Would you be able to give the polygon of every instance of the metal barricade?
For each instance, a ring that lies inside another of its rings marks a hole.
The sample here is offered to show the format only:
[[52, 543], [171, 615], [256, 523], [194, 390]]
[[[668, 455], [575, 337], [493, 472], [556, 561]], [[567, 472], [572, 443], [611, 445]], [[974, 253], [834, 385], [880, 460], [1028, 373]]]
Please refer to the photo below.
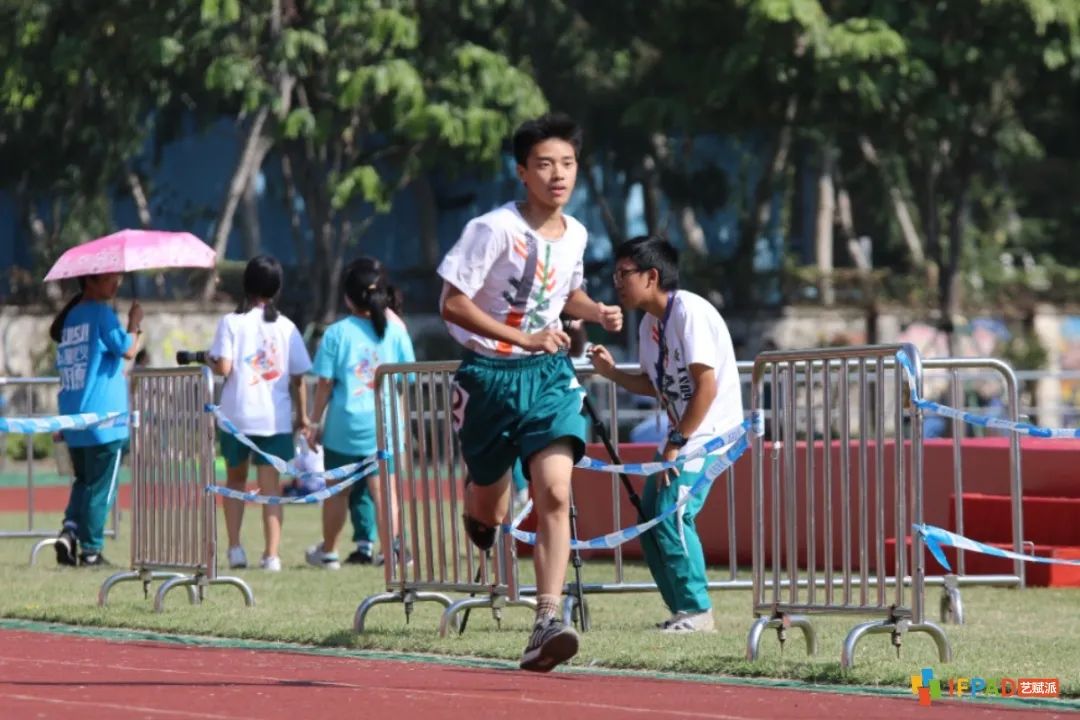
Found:
[[[921, 396], [922, 368], [917, 350], [910, 344], [763, 352], [755, 361], [750, 405], [772, 419], [765, 436], [753, 440], [753, 606], [756, 617], [748, 636], [747, 657], [756, 660], [765, 629], [776, 628], [782, 644], [790, 627], [802, 629], [810, 655], [817, 649], [811, 614], [846, 614], [883, 616], [855, 626], [844, 639], [841, 667], [852, 667], [857, 643], [866, 634], [888, 633], [899, 651], [904, 633], [925, 631], [935, 641], [942, 662], [951, 660], [951, 648], [943, 629], [924, 618], [925, 554], [920, 536], [911, 535], [910, 570], [906, 542], [912, 524], [923, 522], [922, 413], [910, 407], [907, 379], [894, 355], [903, 348], [914, 362], [916, 390]], [[762, 388], [767, 373], [771, 378], [771, 407], [762, 407]], [[838, 469], [832, 458], [834, 427], [839, 433]], [[893, 483], [886, 484], [886, 458], [891, 446]], [[892, 573], [886, 567], [886, 546], [895, 543]], [[822, 463], [820, 485], [814, 467]], [[870, 384], [871, 374], [880, 381]]]
[[[384, 546], [386, 591], [363, 599], [354, 616], [355, 632], [363, 632], [367, 614], [376, 604], [402, 602], [408, 619], [416, 602], [433, 600], [445, 608], [440, 624], [440, 634], [458, 626], [457, 612], [470, 607], [490, 607], [498, 621], [505, 606], [535, 607], [535, 600], [522, 596], [524, 589], [518, 587], [515, 543], [500, 532], [489, 556], [478, 551], [465, 536], [460, 519], [464, 507], [463, 482], [466, 472], [452, 423], [454, 408], [452, 381], [458, 361], [379, 365], [375, 376], [376, 425], [380, 448], [392, 452], [396, 474], [390, 476], [387, 463], [380, 463], [381, 500], [380, 523], [391, 517], [396, 504], [397, 532], [383, 530], [403, 552], [392, 553]], [[468, 598], [452, 599], [447, 593], [470, 594]]]
[[[393, 486], [402, 499], [395, 541], [410, 550], [414, 564], [404, 565], [402, 556], [385, 568], [387, 591], [363, 599], [356, 612], [353, 628], [362, 633], [367, 614], [375, 604], [402, 602], [408, 615], [416, 601], [437, 601], [445, 607], [439, 631], [458, 626], [458, 612], [471, 607], [491, 607], [498, 619], [503, 606], [534, 605], [535, 586], [518, 584], [516, 543], [500, 535], [489, 559], [475, 549], [464, 535], [460, 521], [463, 504], [462, 480], [466, 473], [452, 426], [452, 379], [458, 365], [456, 361], [382, 365], [376, 375], [378, 438], [391, 438], [397, 475], [388, 478], [385, 465], [380, 468], [384, 499], [379, 518], [390, 517], [388, 489]], [[729, 543], [726, 577], [708, 583], [711, 590], [751, 589], [751, 578], [739, 575], [736, 544], [736, 482], [733, 468], [723, 473]], [[584, 594], [657, 591], [654, 583], [626, 581], [622, 546], [614, 548], [614, 573], [609, 581], [583, 583]], [[596, 404], [602, 419], [607, 418], [614, 444], [619, 442], [618, 422], [610, 422], [619, 415], [616, 385], [603, 380], [605, 400]], [[637, 520], [623, 515], [621, 507], [622, 488], [618, 476], [612, 473], [612, 530]], [[564, 596], [563, 615], [569, 624], [576, 599], [568, 586]], [[590, 391], [594, 391], [593, 369], [579, 366], [578, 374]], [[743, 362], [738, 365], [748, 384], [753, 363]], [[447, 593], [468, 593], [470, 597], [453, 600]], [[619, 369], [639, 370], [638, 364], [624, 364]]]
[[131, 441], [131, 458], [133, 493], [131, 570], [119, 572], [106, 579], [99, 590], [99, 605], [106, 605], [110, 589], [119, 582], [141, 580], [146, 594], [151, 580], [166, 580], [155, 593], [154, 611], [162, 612], [166, 594], [175, 587], [185, 587], [193, 605], [204, 598], [206, 587], [212, 584], [231, 584], [240, 590], [248, 607], [255, 603], [250, 587], [242, 579], [217, 575], [216, 541], [217, 537], [215, 498], [205, 488], [215, 482], [214, 422], [205, 408], [212, 400], [213, 381], [207, 367], [167, 369], [137, 369], [132, 374], [133, 389], [131, 407], [134, 414]]
[[[57, 398], [59, 388], [59, 379], [55, 377], [0, 377], [0, 416], [32, 417], [58, 415]], [[20, 530], [0, 530], [0, 539], [26, 539], [43, 538], [31, 548], [29, 563], [33, 566], [40, 551], [55, 544], [59, 527], [40, 527], [35, 524], [37, 511], [36, 497], [39, 487], [37, 483], [32, 437], [28, 434], [25, 438], [26, 446], [26, 457], [24, 465], [26, 482], [26, 527]], [[59, 476], [70, 478], [72, 474], [66, 443], [55, 443], [53, 450]], [[116, 539], [118, 533], [120, 520], [119, 502], [114, 502], [111, 512], [111, 526], [105, 530], [105, 537]], [[5, 434], [0, 433], [0, 472], [8, 472], [8, 462], [16, 463], [6, 455], [7, 446]]]
[[[1007, 363], [992, 358], [923, 359], [924, 385], [928, 386], [941, 374], [948, 380], [946, 390], [941, 393], [942, 401], [956, 408], [965, 409], [964, 382], [973, 380], [999, 382], [1003, 386], [1005, 419], [1016, 421], [1020, 419], [1020, 402], [1017, 375]], [[1019, 559], [1013, 560], [1013, 574], [971, 575], [966, 573], [965, 550], [957, 549], [955, 573], [944, 575], [926, 576], [926, 585], [940, 585], [943, 589], [940, 604], [941, 621], [963, 624], [964, 617], [961, 588], [980, 585], [1023, 588], [1025, 584], [1025, 563]], [[1023, 537], [1022, 478], [1020, 438], [1018, 434], [1009, 432], [1009, 490], [1012, 524], [1011, 533], [1012, 551], [1023, 554], [1026, 544]], [[953, 465], [953, 494], [955, 498], [955, 532], [965, 536], [964, 495], [965, 484], [963, 468], [962, 447], [966, 426], [961, 420], [951, 420], [951, 453]], [[980, 409], [972, 408], [972, 412], [979, 413]]]

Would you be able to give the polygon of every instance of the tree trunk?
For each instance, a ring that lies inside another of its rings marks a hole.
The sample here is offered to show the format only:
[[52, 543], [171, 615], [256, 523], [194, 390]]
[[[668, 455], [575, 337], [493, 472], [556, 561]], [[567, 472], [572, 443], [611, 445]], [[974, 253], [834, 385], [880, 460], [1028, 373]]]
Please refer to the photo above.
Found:
[[[688, 248], [696, 255], [703, 256], [708, 253], [705, 233], [697, 219], [693, 207], [687, 204], [679, 204], [675, 209], [679, 220], [679, 224]], [[672, 165], [667, 137], [660, 133], [653, 133], [650, 138], [654, 157], [660, 167], [671, 169]]]
[[422, 265], [421, 271], [435, 270], [441, 258], [441, 249], [438, 236], [438, 210], [434, 190], [428, 174], [422, 172], [412, 183], [415, 198], [418, 206]]
[[786, 169], [793, 139], [793, 128], [798, 109], [798, 97], [793, 93], [786, 102], [783, 118], [783, 123], [778, 131], [765, 159], [762, 172], [754, 188], [753, 197], [748, 209], [740, 214], [739, 239], [729, 276], [736, 295], [743, 298], [745, 302], [752, 304], [756, 302], [753, 288], [756, 280], [753, 264], [759, 238], [767, 227], [771, 216], [777, 182]]
[[[237, 207], [250, 179], [261, 165], [263, 160], [271, 145], [269, 140], [262, 135], [269, 113], [269, 106], [263, 106], [259, 110], [252, 122], [240, 156], [235, 167], [225, 199], [215, 225], [214, 235], [211, 243], [219, 259], [224, 259], [228, 241]], [[216, 284], [215, 272], [209, 272], [202, 290], [202, 299], [206, 301], [212, 298]]]
[[908, 204], [899, 188], [881, 164], [880, 159], [874, 146], [867, 136], [863, 135], [859, 139], [859, 145], [864, 157], [869, 164], [878, 169], [888, 195], [893, 214], [897, 221], [902, 236], [912, 258], [913, 264], [918, 267], [924, 266], [926, 261], [924, 250], [909, 209]]
[[141, 227], [145, 229], [149, 228], [152, 223], [152, 219], [147, 196], [140, 179], [137, 173], [129, 166], [126, 170], [126, 178], [133, 201], [136, 207]]
[[835, 162], [834, 152], [830, 144], [826, 144], [822, 149], [821, 164], [818, 175], [817, 192], [818, 197], [815, 230], [815, 252], [817, 268], [819, 275], [819, 287], [821, 300], [825, 306], [835, 305], [835, 294], [832, 276], [834, 266], [833, 251], [834, 237], [833, 230], [836, 211], [835, 188], [833, 177]]
[[604, 190], [597, 181], [593, 172], [594, 166], [590, 159], [585, 159], [582, 165], [582, 173], [592, 200], [600, 209], [605, 228], [613, 247], [618, 245], [626, 239], [625, 229], [622, 222], [617, 219], [612, 211]]
[[647, 154], [643, 157], [642, 166], [643, 175], [642, 180], [643, 200], [645, 221], [648, 234], [653, 235], [662, 232], [660, 213], [661, 213], [661, 193], [657, 163], [652, 154]]
[[244, 241], [244, 249], [246, 258], [251, 258], [261, 253], [261, 235], [258, 211], [258, 197], [256, 191], [256, 185], [257, 171], [249, 176], [241, 200], [241, 228]]
[[292, 169], [292, 165], [287, 152], [282, 152], [281, 157], [281, 167], [285, 190], [285, 200], [290, 220], [290, 233], [292, 238], [298, 266], [302, 274], [306, 277], [309, 269], [309, 262], [303, 225], [298, 207], [300, 200], [297, 191]]

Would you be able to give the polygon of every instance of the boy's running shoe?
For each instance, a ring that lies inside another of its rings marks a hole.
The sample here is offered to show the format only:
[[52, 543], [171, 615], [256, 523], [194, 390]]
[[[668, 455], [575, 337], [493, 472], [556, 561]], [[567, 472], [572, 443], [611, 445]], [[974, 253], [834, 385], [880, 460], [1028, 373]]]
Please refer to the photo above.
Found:
[[558, 618], [550, 617], [536, 623], [529, 641], [520, 662], [520, 669], [535, 672], [548, 672], [558, 665], [572, 658], [578, 652], [579, 640], [577, 632], [571, 627], [565, 626]]
[[112, 565], [107, 560], [100, 552], [85, 552], [80, 555], [79, 564], [82, 567], [108, 567]]

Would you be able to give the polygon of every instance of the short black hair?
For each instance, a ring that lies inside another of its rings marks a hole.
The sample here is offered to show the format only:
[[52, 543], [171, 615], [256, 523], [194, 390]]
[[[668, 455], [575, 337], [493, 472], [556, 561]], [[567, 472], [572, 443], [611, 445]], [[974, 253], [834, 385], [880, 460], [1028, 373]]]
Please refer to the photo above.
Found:
[[657, 270], [659, 275], [659, 284], [661, 289], [667, 291], [676, 290], [679, 286], [678, 263], [678, 251], [667, 239], [657, 236], [646, 235], [636, 237], [623, 242], [616, 248], [614, 256], [616, 261], [624, 259], [632, 261], [639, 270]]
[[515, 160], [518, 165], [525, 166], [530, 152], [535, 145], [548, 139], [555, 138], [563, 140], [572, 145], [576, 156], [580, 154], [582, 143], [582, 131], [579, 125], [567, 115], [560, 113], [550, 113], [525, 122], [514, 133], [512, 142]]

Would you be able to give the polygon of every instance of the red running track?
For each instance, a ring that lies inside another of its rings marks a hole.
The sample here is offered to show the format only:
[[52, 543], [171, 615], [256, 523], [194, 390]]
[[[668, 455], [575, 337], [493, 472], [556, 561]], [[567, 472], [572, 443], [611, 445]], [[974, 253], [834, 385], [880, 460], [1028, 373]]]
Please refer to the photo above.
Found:
[[634, 676], [567, 672], [538, 675], [507, 669], [468, 666], [468, 661], [410, 661], [314, 655], [309, 653], [225, 648], [163, 642], [121, 642], [45, 632], [0, 630], [0, 718], [98, 718], [285, 719], [378, 718], [561, 720], [683, 719], [756, 720], [767, 718], [958, 718], [1057, 718], [1058, 712], [941, 701], [926, 709], [912, 698], [846, 694], [727, 683], [704, 683]]

